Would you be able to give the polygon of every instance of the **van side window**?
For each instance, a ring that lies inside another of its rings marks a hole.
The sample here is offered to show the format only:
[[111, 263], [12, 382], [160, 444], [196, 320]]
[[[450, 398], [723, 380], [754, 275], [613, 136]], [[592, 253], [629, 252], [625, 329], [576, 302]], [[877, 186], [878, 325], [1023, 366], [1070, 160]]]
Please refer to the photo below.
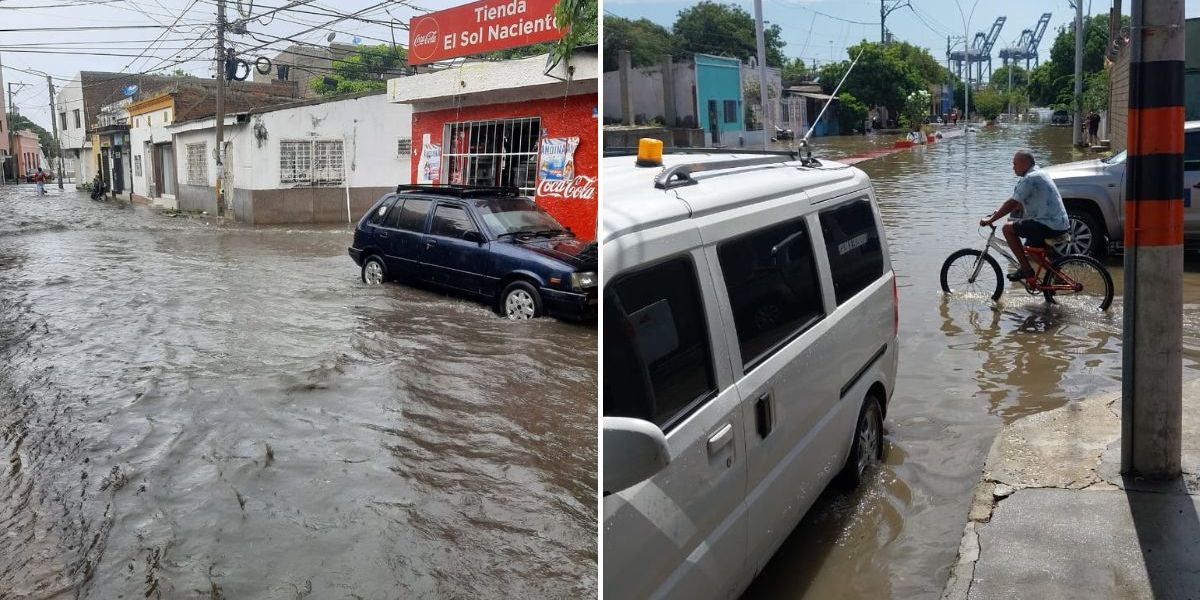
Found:
[[367, 224], [381, 224], [390, 213], [396, 200], [395, 197], [391, 197], [384, 200], [370, 215], [367, 220]]
[[1185, 133], [1184, 168], [1185, 171], [1200, 171], [1200, 132], [1194, 132]]
[[432, 201], [428, 199], [420, 198], [406, 198], [402, 209], [398, 211], [397, 221], [392, 225], [399, 229], [411, 231], [419, 233], [423, 233], [425, 220], [430, 208]]
[[883, 275], [883, 257], [878, 226], [869, 199], [862, 198], [823, 212], [819, 216], [831, 270], [837, 305], [841, 304]]
[[732, 310], [744, 367], [748, 371], [771, 355], [776, 350], [817, 322], [824, 314], [818, 272], [815, 265], [812, 244], [803, 218], [757, 231], [718, 245], [717, 251]]
[[708, 334], [694, 262], [689, 258], [677, 258], [634, 273], [620, 276], [606, 287], [604, 305], [604, 415], [638, 418], [653, 422], [665, 430], [710, 398], [716, 391]]

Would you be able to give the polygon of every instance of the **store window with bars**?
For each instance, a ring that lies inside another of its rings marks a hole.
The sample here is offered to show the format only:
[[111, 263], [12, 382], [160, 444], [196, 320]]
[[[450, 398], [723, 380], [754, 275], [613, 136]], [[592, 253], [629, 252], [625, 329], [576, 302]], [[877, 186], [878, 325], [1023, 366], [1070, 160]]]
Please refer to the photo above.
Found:
[[308, 185], [341, 185], [344, 180], [344, 165], [343, 142], [339, 140], [306, 140], [302, 141], [280, 141], [280, 182], [285, 184]]
[[134, 155], [134, 173], [136, 177], [142, 177], [142, 155]]
[[523, 194], [534, 195], [536, 186], [538, 141], [541, 133], [540, 118], [519, 118], [484, 121], [472, 121], [446, 124], [444, 131], [445, 164], [446, 182], [457, 185], [490, 186], [513, 186], [519, 188]]
[[186, 144], [187, 185], [203, 186], [208, 185], [207, 172], [207, 143]]

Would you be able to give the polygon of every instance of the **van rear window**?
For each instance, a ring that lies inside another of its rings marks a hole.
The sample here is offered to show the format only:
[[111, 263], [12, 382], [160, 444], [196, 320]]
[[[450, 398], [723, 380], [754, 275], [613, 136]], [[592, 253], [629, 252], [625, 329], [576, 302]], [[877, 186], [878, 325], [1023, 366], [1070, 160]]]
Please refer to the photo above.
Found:
[[869, 199], [862, 198], [823, 212], [819, 216], [833, 279], [836, 302], [840, 305], [883, 275], [883, 257], [878, 226]]
[[620, 276], [606, 287], [603, 324], [604, 330], [603, 354], [605, 367], [603, 415], [645, 419], [667, 429], [712, 396], [716, 388], [707, 329], [694, 263], [688, 258], [677, 258], [634, 273]]

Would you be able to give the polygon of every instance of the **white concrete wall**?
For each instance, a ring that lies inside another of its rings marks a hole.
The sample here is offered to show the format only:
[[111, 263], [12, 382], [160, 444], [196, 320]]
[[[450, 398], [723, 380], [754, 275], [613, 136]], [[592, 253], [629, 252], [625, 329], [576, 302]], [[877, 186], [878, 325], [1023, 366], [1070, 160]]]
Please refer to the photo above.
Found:
[[[173, 109], [167, 108], [140, 115], [129, 117], [132, 154], [136, 157], [141, 156], [142, 172], [140, 177], [135, 168], [133, 179], [133, 193], [150, 198], [150, 185], [154, 178], [152, 149], [153, 145], [172, 141], [172, 135], [166, 127], [174, 120]], [[164, 195], [160, 189], [155, 191], [166, 200], [173, 201], [175, 195]]]
[[[86, 132], [87, 124], [84, 109], [81, 81], [77, 78], [58, 88], [55, 99], [56, 107], [53, 118], [57, 120], [60, 112], [66, 112], [66, 128], [60, 126], [60, 134], [66, 174], [69, 178], [73, 177], [76, 183], [90, 182], [95, 173], [95, 168], [91, 154], [91, 144]], [[76, 128], [73, 111], [80, 110], [80, 126]]]
[[[411, 154], [397, 155], [398, 138], [411, 138], [412, 124], [412, 110], [410, 105], [389, 103], [386, 95], [378, 94], [365, 97], [310, 105], [252, 115], [250, 124], [239, 127], [229, 138], [232, 142], [231, 174], [238, 188], [260, 190], [294, 187], [280, 182], [280, 142], [305, 139], [320, 140], [342, 140], [349, 187], [393, 187], [411, 180]], [[265, 128], [267, 138], [261, 142], [255, 136], [255, 128], [259, 123]]]
[[[769, 66], [767, 69], [769, 125], [773, 126], [779, 123], [781, 106], [780, 102], [782, 87], [781, 70]], [[744, 101], [748, 88], [758, 88], [761, 73], [760, 69], [743, 63], [741, 67], [741, 77], [743, 84], [743, 91]], [[753, 103], [750, 108], [754, 115], [758, 115], [761, 111], [761, 101]]]
[[[636, 68], [631, 71], [630, 82], [633, 94], [633, 110], [635, 115], [642, 115], [647, 119], [666, 116], [665, 105], [665, 96], [661, 66]], [[682, 122], [689, 115], [695, 120], [695, 107], [693, 99], [694, 77], [695, 69], [692, 63], [676, 63], [672, 70], [674, 85], [676, 118]], [[604, 118], [609, 119], [622, 119], [620, 79], [619, 71], [604, 72]], [[674, 127], [676, 123], [665, 123], [669, 127]]]

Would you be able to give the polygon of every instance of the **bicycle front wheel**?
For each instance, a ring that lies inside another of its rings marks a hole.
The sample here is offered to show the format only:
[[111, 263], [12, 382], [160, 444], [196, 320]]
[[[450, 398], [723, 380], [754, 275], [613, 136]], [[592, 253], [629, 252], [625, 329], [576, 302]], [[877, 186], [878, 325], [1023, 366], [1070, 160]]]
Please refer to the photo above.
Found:
[[941, 287], [945, 293], [970, 297], [989, 297], [994, 301], [998, 301], [1004, 290], [1002, 274], [999, 264], [990, 256], [973, 249], [965, 248], [952, 253], [943, 264], [940, 274]]
[[[1099, 261], [1088, 256], [1080, 255], [1072, 255], [1057, 259], [1052, 263], [1054, 268], [1079, 286], [1077, 291], [1044, 291], [1046, 301], [1077, 309], [1105, 311], [1110, 307], [1114, 294], [1114, 286], [1110, 273]], [[1062, 285], [1066, 283], [1049, 271], [1042, 282], [1047, 285]]]

